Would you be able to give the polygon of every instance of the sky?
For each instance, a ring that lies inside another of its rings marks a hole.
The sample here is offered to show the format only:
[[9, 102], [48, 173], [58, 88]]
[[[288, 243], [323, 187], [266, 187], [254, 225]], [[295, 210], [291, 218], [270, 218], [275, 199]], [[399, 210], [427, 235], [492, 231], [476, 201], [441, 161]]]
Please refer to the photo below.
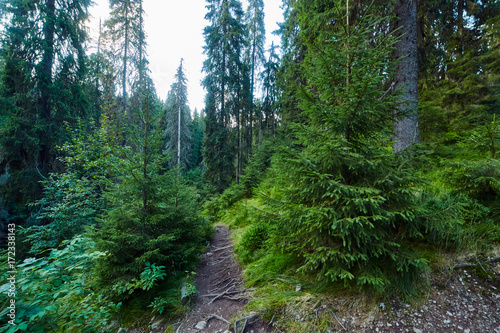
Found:
[[[204, 107], [205, 92], [201, 85], [201, 80], [203, 79], [202, 66], [206, 57], [203, 53], [204, 40], [202, 31], [209, 22], [204, 20], [206, 0], [144, 0], [143, 5], [146, 15], [144, 22], [148, 46], [148, 57], [152, 77], [158, 94], [161, 99], [165, 100], [182, 57], [183, 63], [188, 82], [188, 100], [192, 110], [197, 108], [200, 112]], [[279, 29], [277, 23], [283, 21], [281, 6], [282, 0], [264, 0], [264, 5], [266, 33], [266, 50], [272, 43], [279, 44], [279, 37], [272, 35], [272, 31]], [[90, 35], [92, 39], [89, 46], [90, 51], [95, 50], [99, 28], [99, 20], [105, 21], [109, 16], [109, 0], [95, 0], [95, 4], [90, 10], [91, 17], [90, 26]], [[243, 0], [243, 9], [247, 8], [247, 2]]]

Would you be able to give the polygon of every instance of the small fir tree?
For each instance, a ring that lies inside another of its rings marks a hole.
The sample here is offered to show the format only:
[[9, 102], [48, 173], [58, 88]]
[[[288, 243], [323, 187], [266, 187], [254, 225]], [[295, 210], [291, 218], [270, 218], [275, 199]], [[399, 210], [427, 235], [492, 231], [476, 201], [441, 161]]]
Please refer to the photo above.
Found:
[[[300, 31], [308, 51], [303, 65], [307, 84], [299, 95], [300, 105], [307, 122], [291, 124], [296, 141], [292, 147], [284, 148], [275, 162], [276, 186], [268, 195], [268, 202], [279, 214], [276, 220], [278, 240], [284, 250], [301, 258], [301, 271], [314, 271], [321, 280], [342, 281], [347, 285], [367, 286], [385, 291], [391, 284], [404, 282], [407, 292], [427, 264], [405, 244], [408, 240], [419, 235], [413, 187], [418, 180], [413, 177], [399, 164], [390, 149], [391, 126], [397, 95], [385, 94], [382, 88], [395, 68], [390, 56], [396, 42], [394, 35], [374, 34], [374, 27], [381, 26], [384, 19], [376, 16], [366, 7], [356, 8], [363, 14], [349, 22], [344, 1], [335, 0], [326, 5], [322, 1], [298, 3]], [[309, 6], [317, 10], [304, 10]]]
[[145, 111], [139, 114], [142, 124], [136, 127], [130, 137], [135, 138], [134, 149], [126, 149], [121, 157], [127, 162], [122, 174], [118, 179], [105, 193], [105, 199], [110, 207], [101, 219], [99, 225], [92, 233], [97, 249], [108, 254], [98, 262], [96, 271], [101, 283], [112, 286], [116, 292], [138, 277], [148, 263], [155, 263], [166, 267], [166, 272], [170, 277], [195, 265], [206, 235], [202, 221], [197, 213], [196, 194], [192, 188], [186, 186], [182, 178], [178, 177], [176, 169], [165, 171], [166, 155], [162, 154], [162, 133], [156, 125], [161, 115], [160, 109], [149, 111], [147, 104]]

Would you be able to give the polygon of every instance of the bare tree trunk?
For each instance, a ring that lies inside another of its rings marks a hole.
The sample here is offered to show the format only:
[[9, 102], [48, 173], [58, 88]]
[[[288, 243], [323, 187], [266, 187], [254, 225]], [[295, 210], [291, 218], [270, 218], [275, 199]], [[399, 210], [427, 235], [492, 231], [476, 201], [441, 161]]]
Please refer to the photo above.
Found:
[[402, 93], [401, 98], [401, 105], [398, 111], [407, 113], [405, 117], [395, 122], [393, 128], [393, 148], [396, 153], [403, 150], [415, 143], [419, 143], [418, 118], [418, 73], [417, 50], [417, 11], [416, 0], [397, 0], [394, 11], [398, 19], [395, 27], [399, 29], [397, 33], [400, 37], [400, 39], [396, 46], [395, 54], [395, 59], [401, 59], [396, 68], [395, 79], [395, 89], [401, 89]]
[[126, 89], [127, 73], [128, 50], [129, 40], [129, 23], [128, 10], [129, 8], [128, 3], [125, 6], [125, 26], [124, 47], [123, 62], [122, 85], [123, 111], [126, 115], [127, 121], [131, 122], [131, 114], [127, 110], [127, 93]]
[[[177, 144], [177, 164], [180, 168], [181, 156], [181, 103], [180, 99], [181, 91], [181, 82], [178, 82], [177, 102], [178, 114], [178, 123]], [[182, 67], [182, 63], [181, 61], [181, 65]]]

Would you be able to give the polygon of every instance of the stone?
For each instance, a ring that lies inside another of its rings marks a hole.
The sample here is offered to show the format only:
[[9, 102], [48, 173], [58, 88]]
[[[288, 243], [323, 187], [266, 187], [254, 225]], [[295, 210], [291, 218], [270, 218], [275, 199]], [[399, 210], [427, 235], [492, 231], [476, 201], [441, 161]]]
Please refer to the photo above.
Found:
[[151, 325], [151, 329], [153, 330], [157, 328], [161, 325], [162, 321], [163, 320], [160, 320], [156, 322]]
[[201, 321], [197, 323], [195, 327], [196, 329], [201, 330], [205, 329], [207, 325], [207, 322], [205, 321]]
[[181, 291], [181, 303], [184, 305], [188, 304], [194, 297], [195, 295], [195, 293], [190, 292], [190, 289], [189, 289], [187, 284], [185, 282], [182, 286]]

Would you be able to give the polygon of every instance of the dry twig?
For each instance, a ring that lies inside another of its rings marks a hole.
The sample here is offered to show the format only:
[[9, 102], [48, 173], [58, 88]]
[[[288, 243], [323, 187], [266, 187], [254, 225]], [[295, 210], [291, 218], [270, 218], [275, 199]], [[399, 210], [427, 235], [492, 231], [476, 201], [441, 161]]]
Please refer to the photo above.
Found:
[[337, 321], [341, 326], [343, 329], [347, 331], [343, 324], [342, 324], [336, 314], [330, 309], [329, 310]]

